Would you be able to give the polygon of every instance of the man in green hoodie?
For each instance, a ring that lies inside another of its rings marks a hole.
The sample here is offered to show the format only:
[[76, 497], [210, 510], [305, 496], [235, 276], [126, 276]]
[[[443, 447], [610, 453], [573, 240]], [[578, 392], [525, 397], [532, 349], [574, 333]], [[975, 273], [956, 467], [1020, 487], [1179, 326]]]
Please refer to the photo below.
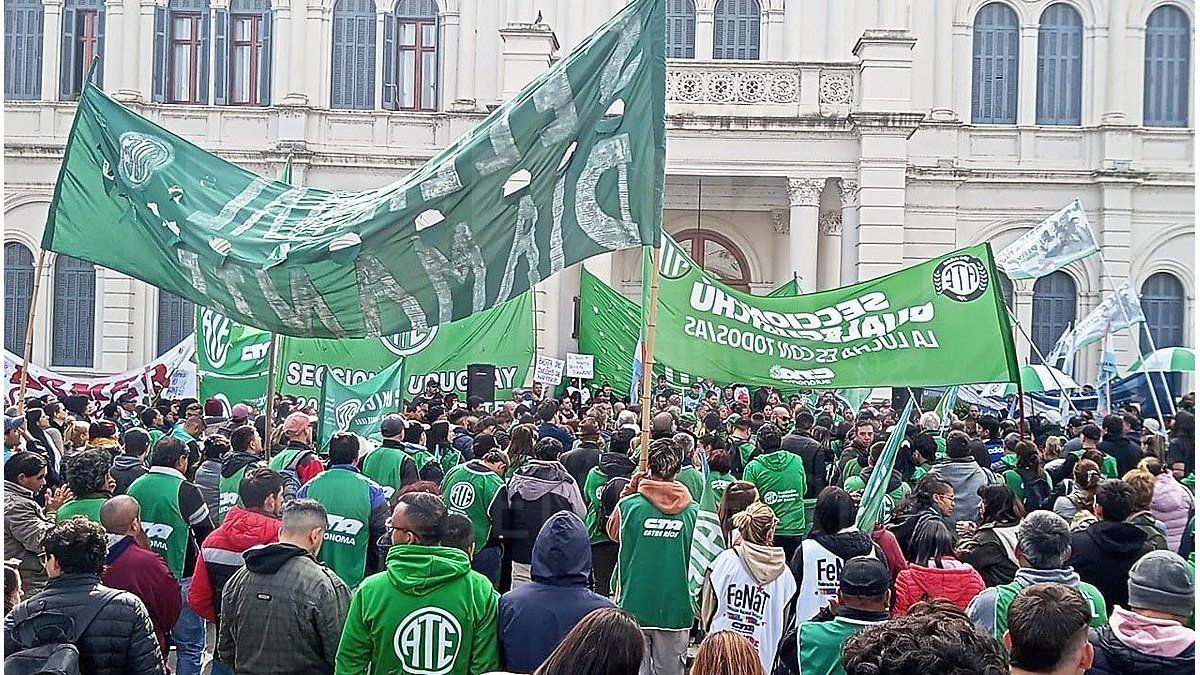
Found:
[[641, 672], [659, 675], [683, 675], [689, 630], [695, 618], [688, 586], [688, 564], [698, 508], [686, 487], [675, 480], [682, 459], [674, 440], [668, 437], [652, 441], [648, 452], [647, 475], [634, 475], [607, 523], [607, 534], [620, 544], [615, 580], [617, 604], [635, 617], [643, 628], [648, 643]]
[[799, 456], [781, 448], [782, 439], [779, 429], [770, 423], [760, 428], [757, 440], [762, 454], [755, 457], [745, 469], [744, 480], [755, 485], [762, 501], [771, 507], [780, 521], [774, 541], [776, 546], [783, 548], [789, 561], [808, 531], [804, 499], [806, 491], [806, 474], [803, 461]]
[[439, 496], [423, 493], [410, 493], [400, 497], [390, 522], [392, 546], [388, 553], [385, 571], [366, 578], [353, 595], [336, 658], [336, 675], [359, 675], [363, 673], [426, 673], [432, 675], [472, 675], [500, 669], [497, 635], [498, 596], [485, 576], [471, 570], [470, 560], [463, 550], [441, 546], [442, 525], [448, 510]]

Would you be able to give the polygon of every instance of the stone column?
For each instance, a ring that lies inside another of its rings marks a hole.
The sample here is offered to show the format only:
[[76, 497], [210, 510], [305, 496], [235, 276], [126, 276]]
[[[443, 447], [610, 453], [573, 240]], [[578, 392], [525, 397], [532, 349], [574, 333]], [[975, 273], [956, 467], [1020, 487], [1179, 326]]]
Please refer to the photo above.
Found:
[[457, 85], [455, 108], [466, 110], [474, 110], [476, 102], [474, 57], [476, 49], [476, 7], [475, 0], [462, 0], [460, 11], [460, 22], [459, 39], [461, 44], [458, 62]]
[[554, 54], [559, 46], [557, 39], [552, 30], [546, 24], [532, 24], [516, 25], [510, 24], [499, 31], [503, 47], [503, 58], [501, 98], [507, 100], [514, 96], [520, 89], [549, 68]]
[[[1099, 291], [1097, 303], [1114, 290], [1114, 284], [1121, 284], [1130, 278], [1132, 258], [1132, 235], [1133, 189], [1137, 184], [1134, 180], [1118, 178], [1110, 179], [1101, 178], [1101, 203], [1100, 226], [1097, 235], [1110, 277], [1106, 280], [1101, 272], [1095, 287]], [[1128, 329], [1114, 333], [1114, 346], [1119, 366], [1130, 365], [1137, 357], [1138, 345], [1134, 338], [1134, 330]]]
[[1100, 121], [1105, 124], [1125, 124], [1128, 118], [1125, 108], [1126, 103], [1131, 97], [1125, 86], [1125, 73], [1129, 57], [1125, 52], [1126, 40], [1126, 6], [1119, 2], [1108, 2], [1108, 27], [1106, 44], [1107, 54], [1106, 71], [1102, 77], [1095, 80], [1096, 84], [1105, 88], [1104, 110]]
[[55, 101], [59, 98], [62, 22], [62, 0], [44, 0], [41, 88], [41, 100], [48, 101]]
[[1037, 83], [1038, 26], [1020, 26], [1018, 76], [1018, 97], [1017, 124], [1021, 126], [1034, 124], [1036, 119]]
[[825, 185], [825, 179], [809, 178], [789, 178], [787, 188], [790, 207], [789, 222], [789, 267], [799, 276], [799, 285], [803, 293], [814, 292], [817, 287], [817, 255], [819, 212], [820, 197]]
[[704, 3], [696, 2], [695, 56], [696, 60], [712, 60], [714, 56], [714, 17], [713, 4], [711, 0]]
[[807, 11], [826, 4], [817, 2], [813, 8], [806, 8], [804, 13], [801, 9], [800, 2], [789, 1], [784, 3], [783, 16], [783, 43], [781, 52], [785, 61], [800, 61], [803, 43], [804, 25], [807, 18]]
[[772, 218], [773, 240], [775, 259], [775, 285], [777, 286], [785, 282], [793, 276], [794, 270], [791, 265], [789, 244], [790, 228], [789, 215], [787, 211], [780, 209], [774, 209], [771, 213]]
[[291, 97], [292, 92], [298, 92], [302, 69], [293, 68], [296, 53], [294, 49], [295, 42], [303, 42], [303, 24], [292, 19], [292, 7], [286, 3], [281, 3], [271, 11], [273, 15], [273, 38], [271, 67], [273, 71], [271, 85], [273, 90], [269, 93], [271, 105], [276, 105]]
[[935, 0], [935, 16], [936, 28], [934, 32], [935, 61], [934, 96], [931, 117], [936, 120], [952, 120], [956, 118], [953, 108], [953, 0]]
[[859, 222], [858, 205], [858, 181], [853, 179], [841, 179], [839, 186], [840, 204], [841, 208], [840, 269], [839, 283], [843, 286], [852, 284], [858, 281], [857, 272], [859, 234], [858, 229]]
[[111, 92], [117, 92], [125, 88], [124, 83], [128, 80], [127, 71], [121, 58], [113, 58], [112, 55], [121, 55], [126, 51], [125, 44], [137, 34], [131, 34], [126, 30], [124, 4], [123, 0], [105, 0], [105, 53], [101, 55], [100, 67], [104, 77], [104, 90]]
[[376, 32], [377, 38], [375, 43], [376, 59], [377, 67], [374, 80], [374, 84], [375, 90], [374, 94], [375, 108], [377, 110], [383, 109], [383, 75], [384, 71], [383, 64], [385, 58], [392, 58], [394, 54], [385, 54], [383, 50], [385, 17], [389, 10], [387, 9], [378, 9], [376, 16]]
[[841, 209], [820, 214], [819, 226], [817, 291], [834, 288], [840, 285], [840, 273], [842, 246], [842, 241], [844, 234]]
[[788, 41], [785, 30], [785, 10], [764, 8], [762, 15], [763, 33], [767, 38], [765, 48], [762, 53], [763, 60], [781, 60], [786, 58], [786, 49], [785, 45]]
[[126, 58], [130, 59], [129, 67], [136, 69], [136, 79], [129, 84], [135, 96], [140, 96], [143, 101], [152, 101], [154, 75], [153, 68], [154, 30], [154, 16], [156, 4], [151, 0], [140, 0], [138, 8], [138, 12], [133, 18], [137, 23], [137, 39], [126, 42]]
[[456, 11], [445, 11], [439, 17], [440, 28], [442, 32], [440, 44], [447, 45], [446, 49], [440, 50], [440, 55], [444, 60], [440, 66], [441, 76], [441, 90], [439, 94], [441, 109], [447, 109], [460, 98], [458, 85], [459, 63], [464, 47], [460, 38], [460, 14]]

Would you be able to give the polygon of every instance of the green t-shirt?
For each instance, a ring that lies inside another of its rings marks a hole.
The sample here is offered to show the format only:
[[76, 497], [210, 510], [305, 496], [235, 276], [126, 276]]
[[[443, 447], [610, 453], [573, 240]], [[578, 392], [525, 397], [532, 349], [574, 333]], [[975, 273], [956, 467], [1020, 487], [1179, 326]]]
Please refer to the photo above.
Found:
[[55, 518], [56, 522], [61, 522], [77, 515], [83, 515], [89, 520], [100, 524], [100, 509], [107, 500], [107, 497], [93, 497], [95, 498], [73, 499], [63, 504], [57, 512]]
[[448, 509], [466, 515], [472, 522], [475, 534], [475, 552], [479, 551], [486, 545], [490, 535], [492, 523], [489, 514], [489, 510], [497, 492], [505, 484], [503, 478], [492, 470], [469, 463], [457, 465], [446, 474], [442, 484], [442, 495]]
[[694, 501], [678, 514], [665, 514], [641, 494], [633, 494], [622, 499], [617, 506], [621, 520], [619, 553], [614, 580], [617, 604], [631, 614], [644, 628], [675, 629], [691, 628], [695, 617], [688, 585], [688, 566], [698, 507]]
[[345, 468], [332, 468], [321, 472], [304, 486], [301, 496], [317, 500], [324, 506], [328, 514], [329, 526], [324, 535], [324, 542], [318, 554], [318, 560], [326, 564], [352, 589], [361, 582], [365, 574], [368, 549], [375, 543], [370, 541], [371, 491], [373, 481], [359, 473]]
[[779, 521], [776, 533], [785, 536], [799, 536], [806, 531], [807, 516], [804, 507], [804, 497], [806, 490], [806, 475], [801, 458], [785, 450], [780, 450], [754, 458], [746, 468], [743, 480], [753, 483], [758, 490], [760, 500], [772, 508]]

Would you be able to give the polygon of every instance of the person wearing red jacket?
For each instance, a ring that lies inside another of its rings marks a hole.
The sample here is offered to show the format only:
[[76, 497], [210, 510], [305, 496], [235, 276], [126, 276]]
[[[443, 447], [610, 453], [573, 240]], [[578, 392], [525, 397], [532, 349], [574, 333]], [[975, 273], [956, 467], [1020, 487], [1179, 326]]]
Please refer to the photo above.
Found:
[[277, 542], [281, 523], [278, 515], [283, 505], [283, 479], [280, 473], [265, 467], [257, 467], [246, 473], [239, 486], [239, 497], [244, 507], [233, 506], [223, 523], [204, 540], [201, 551], [202, 564], [197, 564], [188, 598], [188, 604], [196, 614], [210, 621], [218, 622], [222, 591], [227, 581], [244, 564], [242, 553], [253, 547]]
[[139, 598], [146, 607], [165, 662], [168, 655], [168, 636], [179, 617], [182, 607], [181, 585], [167, 567], [162, 557], [150, 549], [149, 541], [141, 527], [140, 506], [136, 499], [127, 495], [119, 495], [108, 500], [100, 507], [100, 521], [108, 534], [108, 550], [105, 569], [100, 581], [105, 586], [130, 592]]
[[979, 572], [969, 565], [953, 558], [953, 539], [946, 525], [940, 519], [928, 519], [917, 527], [910, 544], [914, 555], [914, 562], [908, 565], [895, 579], [895, 602], [892, 615], [901, 616], [906, 614], [911, 606], [921, 601], [936, 598], [947, 598], [964, 611], [974, 596], [984, 590], [985, 584]]

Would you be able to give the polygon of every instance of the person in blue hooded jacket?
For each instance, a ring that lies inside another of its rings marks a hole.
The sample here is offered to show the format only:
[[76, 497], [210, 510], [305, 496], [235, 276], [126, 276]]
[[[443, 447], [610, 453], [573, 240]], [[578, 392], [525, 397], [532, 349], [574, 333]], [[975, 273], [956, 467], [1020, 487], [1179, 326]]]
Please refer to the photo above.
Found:
[[560, 511], [547, 520], [537, 535], [532, 552], [531, 582], [500, 597], [498, 624], [502, 662], [506, 670], [516, 673], [529, 673], [538, 668], [558, 645], [566, 634], [585, 616], [596, 609], [616, 606], [609, 600], [591, 591], [588, 585], [592, 569], [592, 556], [588, 531], [581, 518], [568, 511]]

